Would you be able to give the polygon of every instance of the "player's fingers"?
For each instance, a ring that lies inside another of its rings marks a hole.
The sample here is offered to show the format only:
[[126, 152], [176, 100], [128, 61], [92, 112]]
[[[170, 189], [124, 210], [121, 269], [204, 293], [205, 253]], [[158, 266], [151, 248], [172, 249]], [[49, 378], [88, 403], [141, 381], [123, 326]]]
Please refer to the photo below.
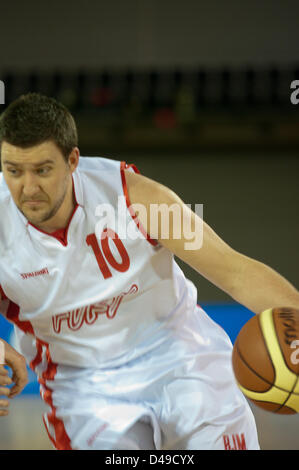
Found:
[[12, 380], [9, 376], [1, 375], [0, 375], [0, 386], [5, 385], [3, 386], [10, 385], [14, 382]]
[[13, 397], [21, 392], [26, 385], [28, 381], [28, 376], [25, 358], [19, 353], [9, 344], [3, 341], [5, 345], [5, 364], [9, 366], [13, 370], [12, 380], [15, 385], [11, 389], [10, 393], [10, 397]]
[[10, 395], [10, 389], [6, 387], [0, 387], [0, 397], [4, 395], [5, 396], [9, 397]]
[[3, 386], [10, 385], [13, 383], [11, 378], [8, 375], [9, 372], [8, 371], [3, 365], [0, 365], [0, 386], [5, 385]]
[[26, 385], [28, 381], [28, 375], [26, 366], [26, 362], [23, 356], [19, 355], [11, 360], [10, 358], [6, 358], [6, 362], [13, 371], [12, 380], [15, 384], [11, 389], [10, 397], [13, 397], [20, 393]]
[[8, 370], [2, 365], [0, 365], [0, 376], [3, 375], [8, 375]]
[[9, 401], [4, 399], [0, 399], [0, 416], [7, 416], [9, 412], [8, 408], [9, 406]]
[[27, 383], [28, 381], [27, 374], [26, 372], [26, 376], [17, 375], [13, 375], [12, 379], [15, 384], [10, 390], [10, 392], [9, 397], [12, 398], [19, 394], [23, 390]]
[[13, 381], [15, 385], [10, 389], [10, 398], [12, 398], [19, 394], [23, 390], [26, 385], [28, 381], [28, 376], [26, 367], [26, 363], [25, 365], [25, 369], [23, 366], [17, 369], [15, 369], [12, 377], [12, 381]]
[[4, 399], [0, 399], [0, 410], [1, 408], [5, 408], [9, 407], [9, 401]]
[[[4, 398], [0, 398], [0, 416], [7, 416], [9, 412], [8, 409], [9, 405], [9, 401], [8, 400]], [[6, 395], [7, 396], [9, 395], [10, 391], [8, 388], [4, 387], [0, 387], [0, 396]]]

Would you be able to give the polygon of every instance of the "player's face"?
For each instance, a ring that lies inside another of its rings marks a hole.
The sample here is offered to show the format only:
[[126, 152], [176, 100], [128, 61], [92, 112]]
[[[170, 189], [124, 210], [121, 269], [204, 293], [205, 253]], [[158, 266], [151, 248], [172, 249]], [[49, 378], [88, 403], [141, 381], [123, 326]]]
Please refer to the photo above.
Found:
[[[50, 221], [54, 222], [53, 226], [54, 230], [68, 221], [63, 218], [68, 217], [73, 205], [72, 182], [71, 174], [75, 169], [78, 163], [79, 151], [76, 147], [70, 155], [67, 163], [60, 150], [53, 141], [47, 141], [30, 148], [20, 148], [3, 141], [1, 151], [1, 157], [2, 169], [5, 180], [15, 203], [19, 209], [30, 222], [42, 228]], [[55, 221], [59, 223], [56, 228]]]

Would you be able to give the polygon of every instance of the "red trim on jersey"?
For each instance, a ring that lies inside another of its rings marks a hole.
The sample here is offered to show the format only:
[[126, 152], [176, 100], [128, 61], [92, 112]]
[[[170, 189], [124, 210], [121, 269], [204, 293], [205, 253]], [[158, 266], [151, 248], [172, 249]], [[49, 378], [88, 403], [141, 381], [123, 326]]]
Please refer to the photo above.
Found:
[[36, 339], [36, 343], [37, 353], [35, 358], [31, 361], [30, 366], [35, 373], [36, 367], [42, 362], [43, 350], [44, 346], [46, 350], [47, 367], [38, 381], [42, 386], [44, 390], [42, 397], [46, 404], [50, 405], [51, 411], [47, 414], [48, 422], [53, 426], [55, 433], [55, 439], [51, 435], [44, 417], [43, 420], [49, 438], [57, 450], [72, 450], [71, 441], [65, 429], [63, 421], [56, 416], [56, 408], [53, 403], [52, 390], [47, 386], [46, 381], [54, 381], [57, 371], [57, 364], [52, 361], [49, 348], [49, 344], [37, 338]]
[[140, 231], [147, 240], [148, 242], [154, 246], [158, 246], [158, 241], [154, 239], [151, 238], [145, 230], [141, 223], [138, 219], [136, 214], [132, 208], [128, 192], [124, 169], [133, 168], [134, 172], [140, 174], [139, 170], [137, 168], [134, 164], [128, 164], [124, 161], [122, 161], [120, 166], [122, 183], [123, 187], [123, 191], [126, 199], [126, 202], [127, 206], [132, 218]]
[[0, 300], [4, 300], [8, 299], [2, 288], [1, 284], [0, 286]]
[[67, 238], [68, 226], [67, 228], [63, 228], [58, 230], [54, 232], [49, 233], [49, 235], [55, 238], [65, 246], [67, 246]]
[[64, 228], [59, 229], [51, 233], [45, 231], [37, 227], [30, 222], [27, 223], [37, 230], [49, 236], [51, 236], [57, 239], [63, 246], [67, 246], [68, 242], [67, 238], [68, 234], [68, 230], [71, 222], [76, 211], [79, 205], [76, 198], [74, 182], [73, 177], [72, 178], [73, 192], [75, 200], [75, 206], [70, 218], [66, 227]]
[[3, 289], [1, 285], [0, 286], [0, 292], [2, 300], [8, 300], [9, 302], [7, 310], [5, 316], [9, 321], [13, 323], [23, 331], [24, 333], [28, 333], [34, 335], [34, 331], [32, 325], [29, 321], [24, 321], [19, 319], [20, 307], [8, 298]]
[[11, 301], [9, 301], [9, 305], [6, 314], [6, 318], [10, 321], [12, 322], [25, 333], [28, 333], [34, 335], [34, 331], [32, 325], [29, 321], [24, 321], [19, 319], [20, 308], [18, 305]]
[[35, 372], [35, 369], [40, 362], [41, 362], [42, 358], [42, 345], [40, 341], [38, 340], [36, 340], [36, 348], [37, 352], [35, 358], [31, 361], [29, 365], [31, 369]]

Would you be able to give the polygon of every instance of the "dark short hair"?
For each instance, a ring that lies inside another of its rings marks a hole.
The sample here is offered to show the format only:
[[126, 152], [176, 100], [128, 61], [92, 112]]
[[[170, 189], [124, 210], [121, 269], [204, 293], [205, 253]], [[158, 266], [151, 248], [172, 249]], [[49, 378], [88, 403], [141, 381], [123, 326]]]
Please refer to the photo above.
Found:
[[21, 96], [10, 104], [5, 110], [0, 117], [0, 147], [3, 140], [14, 146], [25, 148], [37, 145], [49, 140], [55, 142], [58, 147], [61, 151], [66, 161], [73, 148], [78, 145], [78, 137], [76, 125], [74, 118], [65, 106], [53, 98], [37, 93], [29, 93]]

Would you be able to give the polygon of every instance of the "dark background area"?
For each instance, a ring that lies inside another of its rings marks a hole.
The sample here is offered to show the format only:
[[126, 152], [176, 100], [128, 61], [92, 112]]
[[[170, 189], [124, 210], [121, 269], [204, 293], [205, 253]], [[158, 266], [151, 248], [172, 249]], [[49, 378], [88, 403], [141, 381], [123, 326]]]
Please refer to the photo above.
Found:
[[20, 69], [41, 68], [47, 71], [52, 68], [103, 67], [163, 67], [184, 66], [193, 67], [197, 65], [234, 67], [248, 65], [257, 66], [288, 65], [298, 61], [298, 22], [299, 6], [297, 0], [245, 0], [241, 2], [237, 0], [187, 0], [183, 2], [179, 0], [126, 0], [111, 0], [107, 2], [94, 0], [78, 1], [66, 1], [53, 0], [47, 4], [34, 0], [23, 2], [14, 0], [1, 3], [1, 68], [11, 67]]

